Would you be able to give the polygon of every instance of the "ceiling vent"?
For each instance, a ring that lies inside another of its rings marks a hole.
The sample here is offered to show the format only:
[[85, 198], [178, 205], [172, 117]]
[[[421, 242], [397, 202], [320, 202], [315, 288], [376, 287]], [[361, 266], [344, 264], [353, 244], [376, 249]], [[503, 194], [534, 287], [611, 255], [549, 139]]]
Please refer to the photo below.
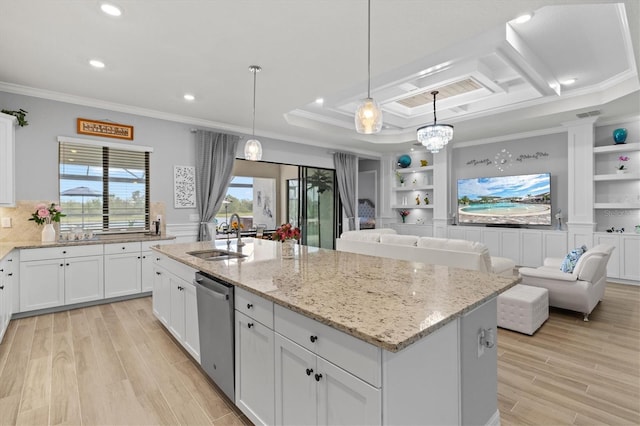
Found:
[[[440, 100], [471, 92], [482, 88], [483, 86], [471, 78], [468, 78], [463, 80], [457, 81], [447, 85], [437, 88], [438, 92], [438, 100]], [[411, 108], [419, 107], [424, 105], [433, 103], [433, 97], [430, 88], [429, 90], [419, 94], [411, 96], [395, 101], [406, 107]]]
[[577, 117], [580, 118], [584, 118], [588, 117], [597, 116], [601, 114], [602, 113], [598, 110], [594, 110], [592, 111], [581, 113], [576, 114]]

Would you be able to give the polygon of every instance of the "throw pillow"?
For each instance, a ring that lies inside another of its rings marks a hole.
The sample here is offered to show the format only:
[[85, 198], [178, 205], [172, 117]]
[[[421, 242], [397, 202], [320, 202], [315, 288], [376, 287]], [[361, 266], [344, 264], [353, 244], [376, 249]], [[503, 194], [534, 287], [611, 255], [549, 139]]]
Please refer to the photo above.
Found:
[[587, 247], [583, 245], [583, 246], [579, 247], [572, 250], [568, 253], [562, 263], [560, 268], [562, 272], [568, 273], [572, 273], [579, 259], [583, 253], [587, 251]]

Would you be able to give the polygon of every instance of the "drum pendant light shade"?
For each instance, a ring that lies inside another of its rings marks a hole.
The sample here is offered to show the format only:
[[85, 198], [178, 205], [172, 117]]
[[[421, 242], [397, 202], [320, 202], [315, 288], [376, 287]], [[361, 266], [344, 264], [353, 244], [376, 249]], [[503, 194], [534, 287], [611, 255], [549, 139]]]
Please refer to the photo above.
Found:
[[249, 68], [253, 75], [253, 106], [252, 129], [252, 138], [246, 142], [244, 150], [245, 158], [246, 160], [255, 161], [260, 161], [262, 157], [262, 148], [261, 144], [255, 137], [255, 121], [256, 99], [256, 77], [257, 73], [261, 71], [261, 67], [257, 65], [251, 65]]

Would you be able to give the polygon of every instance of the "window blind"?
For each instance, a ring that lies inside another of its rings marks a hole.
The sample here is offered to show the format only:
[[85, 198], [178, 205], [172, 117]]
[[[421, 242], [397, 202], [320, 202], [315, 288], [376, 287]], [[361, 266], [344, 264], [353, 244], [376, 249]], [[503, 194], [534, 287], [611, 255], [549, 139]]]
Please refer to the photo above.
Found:
[[60, 202], [66, 216], [61, 221], [61, 230], [69, 230], [75, 227], [101, 232], [137, 232], [149, 230], [150, 218], [149, 210], [150, 200], [149, 152], [145, 151], [69, 142], [59, 142], [59, 170]]

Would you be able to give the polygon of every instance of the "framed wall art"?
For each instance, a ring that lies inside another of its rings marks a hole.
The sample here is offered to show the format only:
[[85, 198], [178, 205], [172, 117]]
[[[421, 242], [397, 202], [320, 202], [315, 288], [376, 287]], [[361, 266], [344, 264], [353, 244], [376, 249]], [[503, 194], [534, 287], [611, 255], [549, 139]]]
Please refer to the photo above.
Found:
[[195, 167], [191, 166], [174, 166], [174, 208], [196, 208], [196, 194], [195, 190], [196, 186], [195, 181]]

